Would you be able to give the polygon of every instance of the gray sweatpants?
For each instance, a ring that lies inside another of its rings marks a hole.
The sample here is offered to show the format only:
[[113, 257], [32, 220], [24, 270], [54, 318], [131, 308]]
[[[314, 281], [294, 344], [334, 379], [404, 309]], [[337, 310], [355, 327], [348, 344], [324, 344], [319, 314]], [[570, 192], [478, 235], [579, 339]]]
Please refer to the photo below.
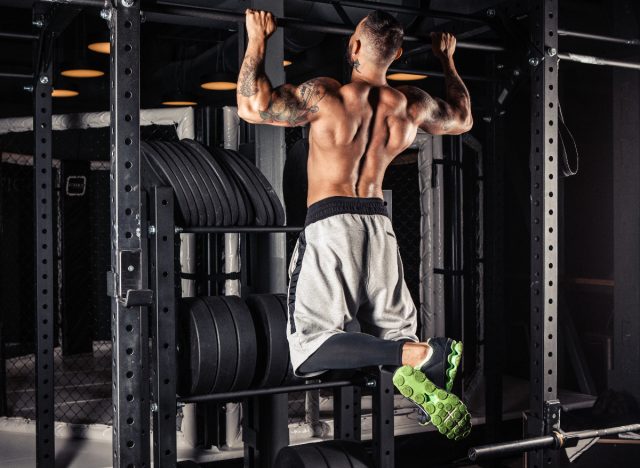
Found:
[[327, 339], [336, 334], [348, 332], [362, 332], [387, 340], [406, 340], [417, 341], [417, 311], [404, 280], [403, 268], [394, 232], [383, 201], [377, 198], [331, 197], [315, 203], [309, 207], [304, 231], [300, 235], [289, 266], [288, 313], [287, 333], [293, 370], [298, 374], [298, 369]]

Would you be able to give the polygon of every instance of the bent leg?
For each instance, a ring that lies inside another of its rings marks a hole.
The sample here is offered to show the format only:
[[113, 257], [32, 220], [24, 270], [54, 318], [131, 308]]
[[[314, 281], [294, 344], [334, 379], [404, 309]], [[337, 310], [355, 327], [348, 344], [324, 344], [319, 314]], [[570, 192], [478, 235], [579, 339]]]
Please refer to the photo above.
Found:
[[401, 366], [404, 342], [385, 340], [362, 333], [341, 333], [332, 336], [321, 345], [298, 369], [300, 373], [306, 374], [334, 370], [355, 369], [380, 365]]

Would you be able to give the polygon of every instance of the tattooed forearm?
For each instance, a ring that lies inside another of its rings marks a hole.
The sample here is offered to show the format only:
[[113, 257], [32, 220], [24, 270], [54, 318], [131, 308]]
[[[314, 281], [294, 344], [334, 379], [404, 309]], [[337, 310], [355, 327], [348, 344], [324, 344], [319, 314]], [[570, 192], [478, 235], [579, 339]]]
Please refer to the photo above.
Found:
[[449, 67], [445, 69], [445, 82], [447, 90], [447, 101], [451, 104], [467, 111], [470, 111], [470, 98], [469, 93], [463, 81], [453, 67]]
[[246, 57], [242, 65], [239, 76], [238, 85], [238, 93], [245, 97], [250, 97], [258, 93], [257, 79], [258, 74], [263, 68], [263, 62], [258, 60], [256, 57]]
[[273, 93], [267, 109], [260, 112], [260, 116], [264, 122], [285, 122], [289, 125], [294, 126], [303, 124], [307, 122], [310, 114], [317, 113], [319, 109], [318, 105], [325, 95], [325, 90], [319, 80], [315, 79], [304, 83], [297, 88], [289, 85], [284, 85], [275, 89]]

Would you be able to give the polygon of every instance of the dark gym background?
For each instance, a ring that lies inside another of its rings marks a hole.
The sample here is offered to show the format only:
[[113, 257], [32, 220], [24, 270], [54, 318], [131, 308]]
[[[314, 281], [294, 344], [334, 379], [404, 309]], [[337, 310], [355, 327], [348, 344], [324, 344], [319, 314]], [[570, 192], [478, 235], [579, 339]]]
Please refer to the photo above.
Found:
[[[639, 218], [638, 200], [616, 198], [638, 182], [638, 173], [625, 173], [625, 163], [614, 155], [620, 128], [640, 122], [637, 104], [633, 115], [620, 110], [626, 101], [639, 101], [638, 77], [615, 69], [564, 62], [560, 63], [560, 107], [579, 151], [579, 173], [561, 181], [560, 277], [559, 388], [584, 393], [571, 353], [578, 353], [592, 382], [591, 395], [599, 398], [594, 407], [564, 414], [563, 429], [614, 425], [638, 420], [637, 392], [640, 370], [626, 375], [616, 370], [615, 304], [637, 313], [638, 297], [616, 297], [616, 261], [623, 262], [625, 250], [636, 253], [620, 219]], [[529, 379], [529, 259], [530, 189], [529, 185], [530, 95], [526, 78], [511, 87], [515, 75], [530, 73], [515, 56], [492, 58], [480, 52], [460, 49], [455, 55], [460, 74], [496, 81], [468, 80], [474, 108], [473, 136], [484, 145], [484, 172], [495, 176], [484, 181], [499, 195], [495, 204], [485, 206], [486, 270], [485, 310], [503, 317], [497, 328], [500, 345], [495, 360], [503, 374]], [[69, 249], [64, 277], [58, 277], [56, 331], [63, 327], [59, 317], [71, 303], [80, 325], [61, 331], [77, 339], [79, 349], [68, 349], [56, 333], [57, 403], [55, 420], [73, 423], [111, 423], [111, 359], [109, 309], [104, 272], [109, 268], [108, 129], [91, 130], [56, 132], [53, 157], [61, 160], [53, 179], [59, 182], [65, 164], [84, 164], [87, 175], [87, 197], [82, 206], [65, 205], [59, 184], [56, 188], [56, 214], [65, 213], [64, 222], [59, 218], [57, 252]], [[32, 155], [32, 133], [0, 135], [0, 325], [6, 401], [0, 403], [0, 416], [31, 418], [35, 416], [33, 337], [33, 206], [32, 167], [22, 155]], [[187, 89], [212, 114], [210, 136], [219, 146], [222, 136], [220, 107], [235, 104], [233, 92], [206, 93], [197, 86], [198, 73], [185, 74], [180, 71], [190, 66], [204, 67], [200, 61], [231, 70], [237, 69], [237, 43], [231, 39], [234, 31], [145, 23], [142, 38], [142, 108], [158, 107], [168, 91]], [[411, 295], [418, 304], [419, 216], [417, 165], [410, 158], [408, 163], [391, 166], [384, 187], [393, 191], [393, 217]], [[627, 37], [640, 37], [640, 3], [630, 0], [560, 0], [561, 28]], [[286, 57], [294, 62], [286, 70], [288, 82], [299, 83], [318, 74], [344, 80], [346, 71], [342, 59], [346, 38], [310, 33], [288, 36]], [[107, 70], [109, 57], [87, 53], [83, 45], [91, 31], [105, 31], [104, 22], [94, 13], [84, 12], [59, 39], [59, 63], [80, 58], [90, 60]], [[54, 101], [54, 114], [103, 111], [109, 107], [108, 79], [75, 82], [80, 94], [79, 98]], [[0, 118], [31, 116], [31, 94], [23, 89], [26, 81], [3, 79], [0, 83]], [[562, 48], [575, 52], [639, 62], [640, 49], [562, 38]], [[573, 466], [602, 466], [604, 459], [621, 467], [635, 466], [637, 445], [612, 449], [598, 445]], [[0, 41], [0, 68], [22, 72], [31, 70], [31, 43]], [[413, 454], [427, 439], [442, 460], [452, 459], [451, 453], [463, 454], [472, 441], [456, 445], [440, 442], [430, 434], [404, 437], [397, 443]], [[0, 1], [0, 30], [30, 29], [32, 13], [17, 1]], [[441, 2], [415, 1], [417, 5], [477, 12], [496, 2]], [[487, 428], [487, 440], [521, 438], [521, 424], [510, 422]], [[174, 129], [155, 126], [141, 129], [143, 138], [175, 139]], [[290, 422], [304, 419], [304, 402], [301, 395], [291, 395]], [[443, 80], [433, 77], [414, 83], [435, 95], [444, 94]], [[436, 69], [438, 65], [425, 56], [412, 57], [407, 67]], [[638, 158], [639, 132], [623, 143], [632, 150], [627, 158]], [[286, 130], [287, 149], [303, 137], [300, 129]], [[640, 336], [632, 335], [626, 349], [635, 350], [636, 363], [640, 354]], [[435, 20], [412, 21], [400, 15], [412, 28], [433, 27]], [[496, 96], [504, 89], [510, 89], [505, 103], [498, 106]], [[304, 14], [304, 2], [292, 2], [292, 12]], [[526, 8], [526, 2], [507, 2], [514, 12]], [[103, 166], [89, 170], [89, 161], [103, 161]], [[484, 428], [479, 428], [475, 442], [484, 442]], [[288, 235], [289, 256], [296, 236]], [[639, 268], [630, 279], [640, 284]], [[397, 466], [409, 466], [411, 456]]]

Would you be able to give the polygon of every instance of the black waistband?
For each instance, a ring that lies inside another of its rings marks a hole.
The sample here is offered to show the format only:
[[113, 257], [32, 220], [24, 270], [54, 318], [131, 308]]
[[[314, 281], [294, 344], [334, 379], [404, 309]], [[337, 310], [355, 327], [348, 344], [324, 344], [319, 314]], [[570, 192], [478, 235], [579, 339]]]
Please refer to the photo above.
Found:
[[337, 196], [324, 199], [312, 204], [308, 209], [305, 222], [305, 226], [315, 222], [335, 215], [344, 214], [381, 215], [388, 216], [386, 202], [379, 198], [364, 198], [352, 197]]

